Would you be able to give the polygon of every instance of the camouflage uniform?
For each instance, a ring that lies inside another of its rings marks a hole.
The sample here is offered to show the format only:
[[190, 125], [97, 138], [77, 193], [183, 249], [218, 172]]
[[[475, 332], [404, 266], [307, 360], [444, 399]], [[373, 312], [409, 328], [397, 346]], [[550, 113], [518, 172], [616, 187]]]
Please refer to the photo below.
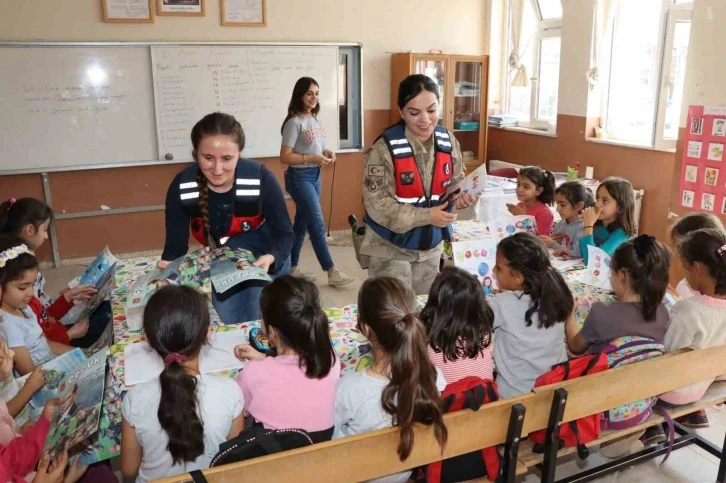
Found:
[[[363, 193], [366, 212], [374, 221], [396, 233], [404, 233], [414, 228], [429, 225], [431, 208], [419, 208], [400, 203], [394, 198], [396, 187], [394, 175], [394, 165], [388, 147], [383, 139], [379, 139], [366, 154]], [[360, 247], [361, 254], [370, 256], [369, 276], [396, 276], [411, 285], [417, 294], [427, 294], [437, 273], [443, 248], [442, 244], [429, 250], [404, 249], [390, 243], [369, 228]], [[404, 134], [411, 145], [427, 197], [431, 192], [431, 186], [434, 169], [434, 152], [433, 137], [427, 142], [422, 144], [407, 128]], [[459, 143], [450, 132], [452, 144], [452, 158], [454, 170], [452, 184], [464, 178], [464, 165]]]

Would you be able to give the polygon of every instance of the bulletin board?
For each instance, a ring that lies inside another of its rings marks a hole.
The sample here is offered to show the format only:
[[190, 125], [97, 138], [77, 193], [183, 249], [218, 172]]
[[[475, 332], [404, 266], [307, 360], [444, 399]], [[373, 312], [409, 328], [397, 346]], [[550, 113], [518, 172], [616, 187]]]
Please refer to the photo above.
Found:
[[690, 106], [687, 121], [680, 178], [680, 203], [683, 207], [699, 211], [705, 211], [720, 214], [726, 214], [726, 168], [723, 161], [726, 142], [726, 106]]

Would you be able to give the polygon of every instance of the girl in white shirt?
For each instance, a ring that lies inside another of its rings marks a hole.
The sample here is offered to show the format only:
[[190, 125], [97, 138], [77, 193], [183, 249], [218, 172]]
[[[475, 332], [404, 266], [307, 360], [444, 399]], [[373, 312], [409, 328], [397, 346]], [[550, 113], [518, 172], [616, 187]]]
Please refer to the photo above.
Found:
[[136, 482], [141, 483], [209, 467], [212, 458], [218, 453], [220, 443], [238, 435], [243, 428], [243, 395], [238, 385], [231, 379], [216, 375], [201, 375], [199, 371], [199, 353], [207, 340], [210, 324], [208, 306], [203, 296], [189, 286], [167, 286], [157, 291], [150, 299], [144, 311], [144, 331], [149, 345], [164, 361], [164, 370], [156, 379], [132, 387], [123, 400], [122, 415], [121, 470], [126, 477], [136, 476]]
[[[702, 212], [692, 212], [679, 219], [671, 228], [671, 241], [676, 250], [687, 235], [692, 232], [702, 229], [714, 229], [724, 231], [724, 227], [720, 219], [716, 216], [710, 213]], [[676, 290], [681, 298], [688, 298], [694, 296], [695, 293], [688, 283], [686, 277], [677, 284]]]
[[[380, 277], [366, 280], [359, 291], [358, 300], [358, 329], [369, 339], [374, 359], [373, 365], [366, 370], [342, 377], [338, 387], [336, 399], [334, 439], [362, 433], [396, 425], [401, 429], [398, 455], [401, 461], [406, 461], [413, 448], [413, 427], [416, 422], [433, 426], [437, 441], [443, 447], [447, 439], [447, 430], [442, 419], [442, 402], [439, 395], [446, 385], [443, 376], [429, 360], [426, 347], [427, 341], [425, 328], [416, 316], [417, 306], [414, 291], [399, 279], [390, 277]], [[406, 471], [375, 480], [377, 482], [406, 482], [412, 472]]]

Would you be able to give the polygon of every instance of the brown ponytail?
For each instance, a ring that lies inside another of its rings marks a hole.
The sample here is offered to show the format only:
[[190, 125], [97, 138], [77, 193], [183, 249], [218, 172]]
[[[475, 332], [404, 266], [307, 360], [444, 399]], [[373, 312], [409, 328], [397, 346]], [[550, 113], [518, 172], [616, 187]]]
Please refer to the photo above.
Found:
[[208, 197], [208, 188], [207, 179], [204, 175], [201, 170], [197, 170], [196, 180], [199, 190], [199, 206], [203, 221], [204, 227], [204, 233], [207, 240], [207, 244], [210, 249], [217, 249], [217, 243], [211, 233], [209, 222]]
[[382, 408], [393, 418], [393, 425], [400, 427], [399, 458], [403, 461], [409, 457], [414, 445], [414, 423], [433, 425], [436, 438], [442, 448], [447, 441], [448, 433], [443, 421], [442, 402], [436, 385], [437, 373], [427, 354], [425, 328], [414, 314], [416, 307], [415, 293], [399, 279], [389, 277], [367, 279], [361, 287], [358, 298], [359, 325], [368, 327], [371, 338], [390, 359], [390, 382], [383, 391], [381, 400]]

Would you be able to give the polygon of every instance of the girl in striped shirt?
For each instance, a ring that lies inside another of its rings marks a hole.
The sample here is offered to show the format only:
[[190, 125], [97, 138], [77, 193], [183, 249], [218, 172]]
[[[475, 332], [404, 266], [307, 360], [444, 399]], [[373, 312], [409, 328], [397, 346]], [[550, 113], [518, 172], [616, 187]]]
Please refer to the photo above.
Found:
[[475, 276], [459, 268], [445, 267], [435, 279], [426, 305], [419, 316], [427, 329], [429, 339], [427, 348], [430, 361], [442, 371], [448, 385], [468, 376], [475, 376], [485, 379], [493, 379], [493, 366], [491, 340], [491, 331], [494, 315], [486, 300], [481, 285]]

